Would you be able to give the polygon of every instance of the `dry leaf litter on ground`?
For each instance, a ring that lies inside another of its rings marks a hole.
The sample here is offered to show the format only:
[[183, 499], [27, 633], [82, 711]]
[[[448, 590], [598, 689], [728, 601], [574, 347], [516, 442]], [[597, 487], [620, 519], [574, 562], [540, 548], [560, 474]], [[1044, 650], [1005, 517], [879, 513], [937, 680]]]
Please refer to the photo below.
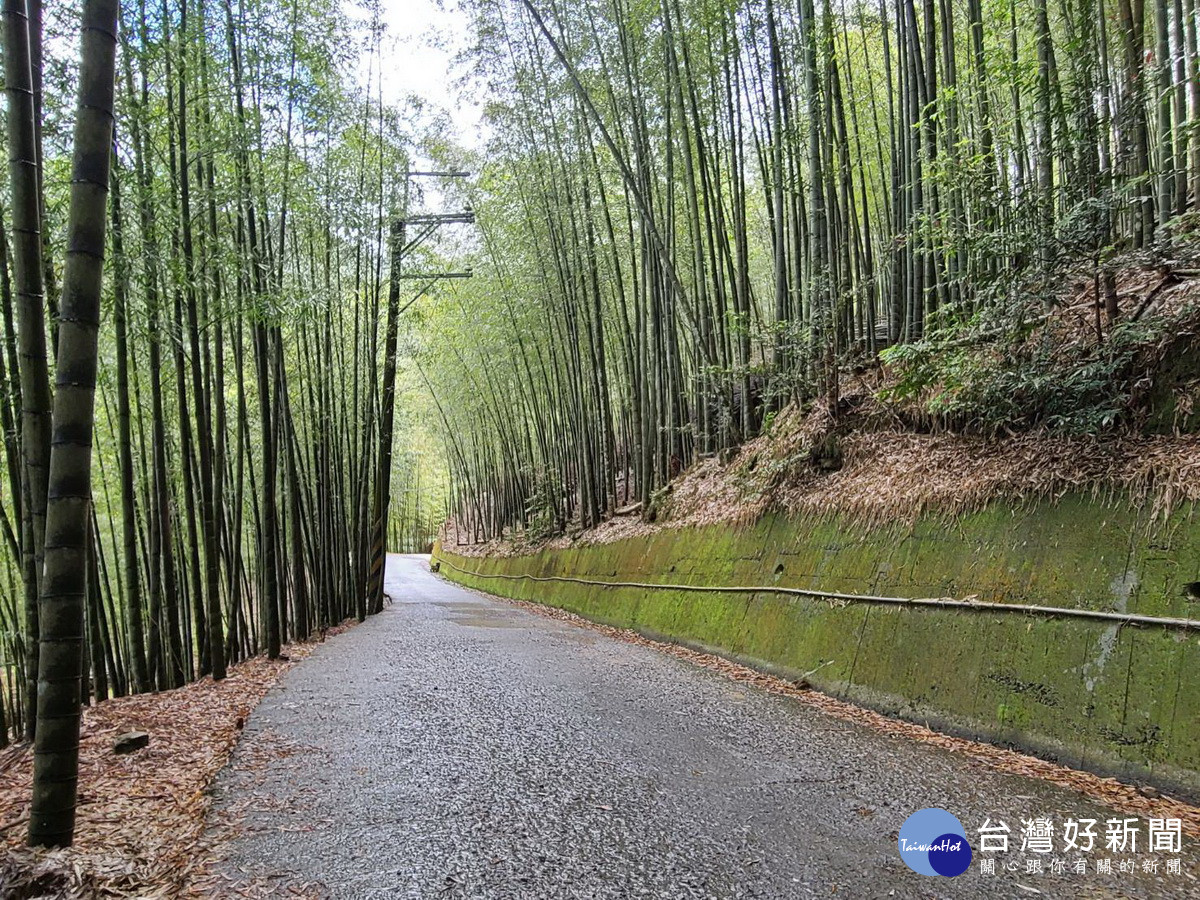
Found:
[[[255, 657], [231, 668], [228, 677], [219, 683], [207, 678], [174, 690], [109, 700], [84, 709], [80, 750], [80, 793], [74, 846], [58, 850], [24, 848], [32, 773], [32, 754], [27, 743], [0, 752], [0, 896], [28, 898], [163, 898], [235, 895], [234, 888], [218, 889], [208, 868], [222, 841], [236, 829], [237, 822], [218, 823], [221, 827], [206, 833], [211, 782], [228, 760], [249, 714], [282, 674], [317, 645], [310, 643], [286, 646], [281, 661]], [[150, 732], [149, 747], [126, 755], [113, 754], [112, 745], [117, 736], [134, 729]], [[247, 885], [247, 896], [261, 896], [256, 885]], [[325, 633], [332, 636], [350, 626], [344, 624]], [[278, 753], [294, 752], [279, 745]]]

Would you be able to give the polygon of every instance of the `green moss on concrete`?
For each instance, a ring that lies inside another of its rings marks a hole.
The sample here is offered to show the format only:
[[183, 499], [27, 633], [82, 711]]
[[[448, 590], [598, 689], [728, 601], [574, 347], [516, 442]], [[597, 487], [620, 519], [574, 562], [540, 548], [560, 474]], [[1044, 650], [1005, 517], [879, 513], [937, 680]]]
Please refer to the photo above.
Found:
[[[1200, 795], [1200, 635], [1074, 619], [1052, 619], [1014, 614], [833, 604], [773, 594], [703, 594], [494, 579], [460, 574], [446, 565], [445, 576], [491, 593], [550, 604], [596, 620], [698, 645], [791, 674], [817, 671], [810, 680], [826, 692], [946, 730], [1009, 744], [1095, 770], [1145, 779]], [[563, 575], [592, 579], [709, 585], [773, 585], [901, 596], [950, 596], [1184, 617], [1197, 615], [1183, 585], [1200, 579], [1200, 518], [1190, 508], [1156, 520], [1143, 511], [1082, 496], [1014, 508], [996, 505], [950, 522], [928, 516], [912, 526], [866, 529], [832, 517], [766, 518], [751, 526], [663, 530], [649, 537], [504, 558], [464, 558], [441, 546], [434, 553], [480, 575]]]

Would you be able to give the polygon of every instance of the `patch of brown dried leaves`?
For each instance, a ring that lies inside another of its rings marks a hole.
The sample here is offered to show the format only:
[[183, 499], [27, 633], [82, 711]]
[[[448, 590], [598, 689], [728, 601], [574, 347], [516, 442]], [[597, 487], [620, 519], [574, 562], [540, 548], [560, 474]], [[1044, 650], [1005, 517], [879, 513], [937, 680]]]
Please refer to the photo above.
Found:
[[[228, 760], [250, 712], [289, 667], [309, 654], [315, 644], [290, 644], [279, 661], [256, 656], [231, 668], [227, 678], [217, 683], [208, 677], [174, 690], [114, 699], [84, 709], [81, 729], [79, 802], [74, 846], [53, 850], [24, 848], [32, 774], [32, 754], [27, 743], [0, 752], [0, 896], [28, 898], [170, 898], [193, 895], [215, 896], [200, 885], [213, 849], [213, 838], [205, 833], [212, 781]], [[134, 729], [150, 733], [150, 746], [126, 756], [112, 753], [116, 736]], [[350, 626], [345, 625], [325, 631], [327, 637]]]

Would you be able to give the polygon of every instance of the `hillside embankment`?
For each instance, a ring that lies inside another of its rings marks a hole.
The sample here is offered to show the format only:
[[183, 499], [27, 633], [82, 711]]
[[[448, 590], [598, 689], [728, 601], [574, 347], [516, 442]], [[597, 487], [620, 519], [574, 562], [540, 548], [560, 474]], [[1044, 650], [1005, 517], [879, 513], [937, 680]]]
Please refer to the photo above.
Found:
[[1195, 797], [1200, 789], [1200, 631], [1122, 624], [1116, 621], [980, 609], [913, 607], [757, 593], [704, 593], [527, 580], [516, 576], [713, 586], [775, 586], [854, 594], [922, 598], [948, 597], [1181, 618], [1193, 615], [1200, 568], [1200, 522], [1187, 511], [1154, 521], [1145, 512], [1075, 495], [1018, 507], [1000, 503], [958, 518], [952, 526], [931, 515], [911, 524], [864, 527], [826, 514], [769, 515], [752, 524], [692, 526], [612, 541], [503, 556], [463, 556], [444, 544], [434, 550], [444, 576], [463, 584], [514, 599], [535, 599], [593, 619], [700, 647], [808, 682], [826, 693], [949, 732], [1018, 747], [1079, 767], [1145, 781]]
[[[1186, 623], [1200, 618], [1200, 442], [1193, 425], [1198, 404], [1196, 279], [1162, 285], [1147, 275], [1121, 295], [1129, 319], [1154, 303], [1154, 314], [1102, 339], [1089, 331], [1089, 300], [1068, 304], [1013, 337], [929, 344], [879, 365], [845, 373], [836, 410], [817, 404], [781, 410], [764, 435], [730, 455], [705, 458], [651, 500], [592, 528], [533, 543], [517, 535], [504, 542], [474, 544], [448, 527], [434, 553], [446, 578], [502, 596], [543, 602], [604, 622], [705, 649], [795, 678], [837, 697], [954, 733], [1028, 750], [1073, 765], [1200, 796], [1200, 631]], [[861, 597], [966, 599], [958, 607], [862, 601]], [[765, 590], [702, 592], [580, 582], [637, 583]], [[856, 596], [836, 598], [788, 595], [775, 587]], [[1083, 611], [1083, 615], [1019, 610], [1016, 605]], [[1128, 620], [1125, 616], [1171, 619], [1168, 623]], [[997, 412], [1001, 394], [1012, 402]]]

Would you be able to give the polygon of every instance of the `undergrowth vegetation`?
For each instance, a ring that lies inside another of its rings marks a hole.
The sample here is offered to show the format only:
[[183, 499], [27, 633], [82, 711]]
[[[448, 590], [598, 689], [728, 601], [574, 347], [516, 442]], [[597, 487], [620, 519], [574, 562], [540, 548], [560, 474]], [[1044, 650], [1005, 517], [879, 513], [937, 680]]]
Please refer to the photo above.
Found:
[[1191, 432], [1197, 427], [1192, 411], [1200, 384], [1200, 295], [1191, 279], [1171, 271], [1164, 274], [1148, 273], [1153, 280], [1147, 289], [1143, 272], [1125, 279], [1133, 283], [1118, 300], [1120, 314], [1112, 322], [1101, 320], [1096, 294], [1103, 290], [1099, 279], [1085, 287], [1082, 298], [1071, 304], [1059, 304], [1046, 313], [1046, 303], [1033, 295], [1001, 312], [994, 306], [957, 322], [947, 317], [924, 340], [883, 350], [884, 380], [875, 397], [901, 422], [919, 431], [949, 431], [989, 435], [1038, 430], [1067, 435], [1097, 435], [1116, 431]]

